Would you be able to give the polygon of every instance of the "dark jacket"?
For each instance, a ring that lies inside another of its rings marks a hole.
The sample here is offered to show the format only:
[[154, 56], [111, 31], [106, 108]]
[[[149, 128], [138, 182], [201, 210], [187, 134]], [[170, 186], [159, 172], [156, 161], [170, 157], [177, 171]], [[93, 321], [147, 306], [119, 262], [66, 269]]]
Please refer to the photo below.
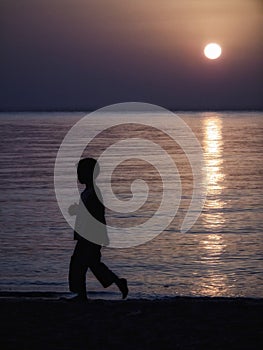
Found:
[[101, 245], [109, 245], [109, 239], [107, 233], [106, 223], [105, 216], [105, 209], [101, 193], [97, 186], [93, 186], [91, 187], [87, 187], [81, 194], [76, 220], [75, 227], [74, 235], [74, 239], [79, 240], [89, 240], [92, 244]]

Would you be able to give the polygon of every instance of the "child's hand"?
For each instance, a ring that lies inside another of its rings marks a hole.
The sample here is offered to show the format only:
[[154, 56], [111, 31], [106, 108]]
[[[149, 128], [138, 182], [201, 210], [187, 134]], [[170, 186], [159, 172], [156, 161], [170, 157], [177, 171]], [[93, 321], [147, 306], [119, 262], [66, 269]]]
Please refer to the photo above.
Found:
[[76, 203], [75, 203], [71, 205], [70, 206], [68, 209], [68, 213], [72, 216], [76, 215], [77, 213], [78, 208], [78, 204]]

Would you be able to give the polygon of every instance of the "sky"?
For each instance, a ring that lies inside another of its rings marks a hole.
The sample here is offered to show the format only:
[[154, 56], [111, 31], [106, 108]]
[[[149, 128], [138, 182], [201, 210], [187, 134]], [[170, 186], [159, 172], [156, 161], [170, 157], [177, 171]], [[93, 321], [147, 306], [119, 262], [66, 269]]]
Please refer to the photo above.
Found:
[[[263, 110], [263, 0], [49, 0], [0, 0], [0, 111], [78, 110], [85, 111], [120, 102], [146, 102], [177, 110], [241, 110], [248, 109]], [[222, 47], [222, 56], [217, 60], [209, 60], [203, 56], [203, 47], [210, 42], [218, 42]]]

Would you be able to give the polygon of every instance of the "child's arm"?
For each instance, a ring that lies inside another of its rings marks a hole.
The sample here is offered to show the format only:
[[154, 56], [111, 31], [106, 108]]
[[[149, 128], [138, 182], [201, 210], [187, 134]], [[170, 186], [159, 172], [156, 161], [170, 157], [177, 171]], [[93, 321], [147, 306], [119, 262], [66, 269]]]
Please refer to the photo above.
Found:
[[70, 206], [68, 209], [68, 213], [72, 216], [76, 215], [77, 213], [77, 212], [79, 205], [76, 203], [75, 203], [71, 205]]

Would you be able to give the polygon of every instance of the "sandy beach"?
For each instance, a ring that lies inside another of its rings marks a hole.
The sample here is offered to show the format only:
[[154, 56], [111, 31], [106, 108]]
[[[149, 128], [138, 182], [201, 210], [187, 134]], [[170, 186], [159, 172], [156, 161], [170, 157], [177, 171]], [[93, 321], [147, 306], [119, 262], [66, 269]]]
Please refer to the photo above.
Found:
[[133, 300], [119, 301], [91, 300], [86, 303], [75, 303], [54, 299], [42, 299], [36, 296], [29, 298], [22, 295], [18, 297], [4, 297], [0, 298], [1, 314], [1, 349], [5, 350], [18, 349], [69, 349], [190, 349], [261, 349], [263, 345], [262, 319], [263, 299], [227, 298], [196, 298], [180, 297], [164, 300]]

